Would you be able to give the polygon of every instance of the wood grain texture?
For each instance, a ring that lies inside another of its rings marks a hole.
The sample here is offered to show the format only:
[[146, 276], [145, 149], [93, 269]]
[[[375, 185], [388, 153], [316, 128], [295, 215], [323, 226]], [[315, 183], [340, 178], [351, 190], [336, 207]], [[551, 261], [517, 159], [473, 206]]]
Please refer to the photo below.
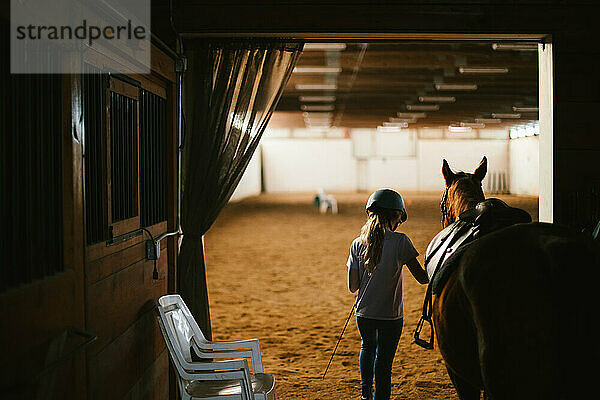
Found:
[[[129, 247], [142, 242], [146, 240], [147, 238], [146, 234], [140, 234], [125, 241], [108, 246], [103, 242], [87, 246], [86, 251], [86, 261], [88, 264], [93, 261], [106, 256], [123, 250]], [[147, 228], [155, 238], [166, 231], [167, 222], [162, 222]]]
[[152, 71], [156, 73], [169, 81], [174, 82], [176, 78], [175, 74], [174, 61], [171, 57], [156, 47], [156, 46], [152, 46], [151, 51], [151, 65]]
[[163, 400], [168, 398], [169, 372], [169, 356], [168, 351], [166, 348], [149, 368], [147, 368], [143, 375], [128, 393], [123, 398], [123, 400]]
[[[145, 241], [138, 243], [123, 250], [106, 256], [106, 257], [90, 262], [86, 267], [86, 284], [89, 285], [93, 284], [100, 280], [105, 278], [112, 274], [117, 272], [137, 262], [145, 259], [146, 253], [146, 246]], [[163, 239], [161, 242], [161, 254], [165, 252], [167, 248], [167, 239]]]
[[142, 260], [89, 286], [87, 292], [87, 311], [86, 316], [88, 328], [98, 334], [98, 340], [89, 346], [88, 355], [94, 355], [102, 349], [135, 323], [138, 318], [154, 305], [154, 301], [161, 295], [166, 293], [167, 285], [167, 258], [165, 253], [158, 262], [159, 279], [154, 281], [152, 276], [154, 265], [153, 261]]
[[[98, 354], [94, 355], [88, 355], [88, 400], [120, 399], [130, 392], [137, 382], [141, 379], [145, 372], [165, 350], [165, 346], [153, 307], [144, 307], [144, 311], [139, 313], [137, 321]], [[152, 382], [153, 390], [160, 386], [157, 382]]]
[[133, 99], [138, 100], [139, 98], [139, 89], [135, 86], [123, 81], [119, 79], [112, 78], [110, 81], [110, 90], [114, 92]]

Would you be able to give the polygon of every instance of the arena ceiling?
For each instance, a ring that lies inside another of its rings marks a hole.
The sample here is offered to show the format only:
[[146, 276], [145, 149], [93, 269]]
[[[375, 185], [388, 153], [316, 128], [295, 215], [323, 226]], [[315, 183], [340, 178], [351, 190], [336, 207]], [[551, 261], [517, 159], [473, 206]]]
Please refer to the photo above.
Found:
[[[373, 128], [384, 125], [405, 125], [412, 127], [436, 127], [462, 124], [481, 128], [482, 121], [488, 126], [514, 125], [538, 119], [538, 66], [537, 43], [459, 42], [438, 42], [319, 43], [307, 44], [286, 87], [273, 119], [276, 125], [291, 127], [324, 127]], [[493, 119], [502, 121], [494, 123]]]

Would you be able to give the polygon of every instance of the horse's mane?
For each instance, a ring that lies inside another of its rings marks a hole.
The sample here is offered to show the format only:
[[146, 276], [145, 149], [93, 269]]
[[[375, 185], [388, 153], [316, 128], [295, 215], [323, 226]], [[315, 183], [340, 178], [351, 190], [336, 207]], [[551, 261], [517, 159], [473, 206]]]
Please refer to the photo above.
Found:
[[485, 198], [481, 187], [481, 183], [470, 174], [462, 172], [456, 174], [458, 178], [448, 189], [448, 211], [450, 220], [454, 220], [463, 212], [475, 208], [476, 204], [486, 199]]

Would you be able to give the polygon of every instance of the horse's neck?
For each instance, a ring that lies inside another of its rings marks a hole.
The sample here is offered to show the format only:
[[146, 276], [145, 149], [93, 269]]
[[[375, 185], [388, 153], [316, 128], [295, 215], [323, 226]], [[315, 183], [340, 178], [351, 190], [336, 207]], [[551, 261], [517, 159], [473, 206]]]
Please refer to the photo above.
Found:
[[448, 225], [456, 221], [462, 213], [475, 208], [480, 201], [474, 200], [466, 200], [464, 201], [452, 201], [448, 211], [449, 217], [448, 221]]
[[456, 219], [457, 218], [463, 213], [470, 210], [474, 209], [478, 203], [479, 202], [472, 202], [465, 204], [461, 204], [460, 208], [459, 206], [454, 213]]

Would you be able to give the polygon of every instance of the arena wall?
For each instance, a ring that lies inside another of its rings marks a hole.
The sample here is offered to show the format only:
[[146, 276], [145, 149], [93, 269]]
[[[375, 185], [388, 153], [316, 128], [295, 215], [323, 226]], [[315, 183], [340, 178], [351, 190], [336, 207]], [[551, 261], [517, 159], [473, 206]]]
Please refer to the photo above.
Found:
[[237, 201], [244, 198], [257, 195], [261, 193], [262, 178], [261, 177], [261, 158], [262, 150], [260, 144], [254, 154], [244, 174], [230, 200], [231, 201]]
[[509, 145], [509, 151], [510, 181], [509, 185], [511, 193], [517, 194], [534, 195], [539, 195], [539, 141], [537, 136], [532, 137], [527, 137], [510, 140]]
[[264, 186], [266, 193], [314, 191], [322, 187], [325, 191], [340, 191], [355, 190], [357, 177], [356, 170], [356, 161], [352, 156], [352, 144], [350, 140], [340, 139], [307, 139], [274, 139], [264, 140], [262, 144], [263, 158], [263, 172]]
[[[400, 138], [401, 134], [381, 133], [366, 129], [352, 131], [351, 140], [340, 137], [310, 138], [303, 129], [299, 138], [293, 130], [280, 130], [273, 134], [266, 134], [233, 196], [232, 201], [259, 194], [262, 188], [267, 192], [275, 193], [292, 192], [313, 192], [322, 187], [325, 191], [340, 191], [371, 190], [381, 187], [392, 187], [404, 190], [427, 191], [439, 191], [444, 183], [440, 172], [442, 159], [447, 159], [454, 170], [472, 171], [485, 155], [488, 159], [488, 175], [482, 183], [485, 193], [509, 192], [514, 194], [539, 195], [539, 153], [537, 136], [515, 139], [492, 139], [499, 134], [491, 130], [479, 134], [480, 139], [461, 139], [444, 138], [440, 130], [430, 129], [426, 132], [409, 131], [413, 139]], [[394, 146], [402, 149], [393, 151]]]
[[492, 174], [504, 172], [508, 174], [508, 140], [473, 140], [457, 139], [453, 140], [445, 139], [443, 140], [421, 140], [418, 144], [418, 179], [419, 185], [416, 189], [424, 191], [440, 190], [444, 183], [441, 173], [441, 165], [442, 159], [446, 159], [454, 171], [472, 172], [480, 162], [484, 154], [488, 160], [488, 174], [483, 182], [483, 188], [488, 191], [489, 181]]

